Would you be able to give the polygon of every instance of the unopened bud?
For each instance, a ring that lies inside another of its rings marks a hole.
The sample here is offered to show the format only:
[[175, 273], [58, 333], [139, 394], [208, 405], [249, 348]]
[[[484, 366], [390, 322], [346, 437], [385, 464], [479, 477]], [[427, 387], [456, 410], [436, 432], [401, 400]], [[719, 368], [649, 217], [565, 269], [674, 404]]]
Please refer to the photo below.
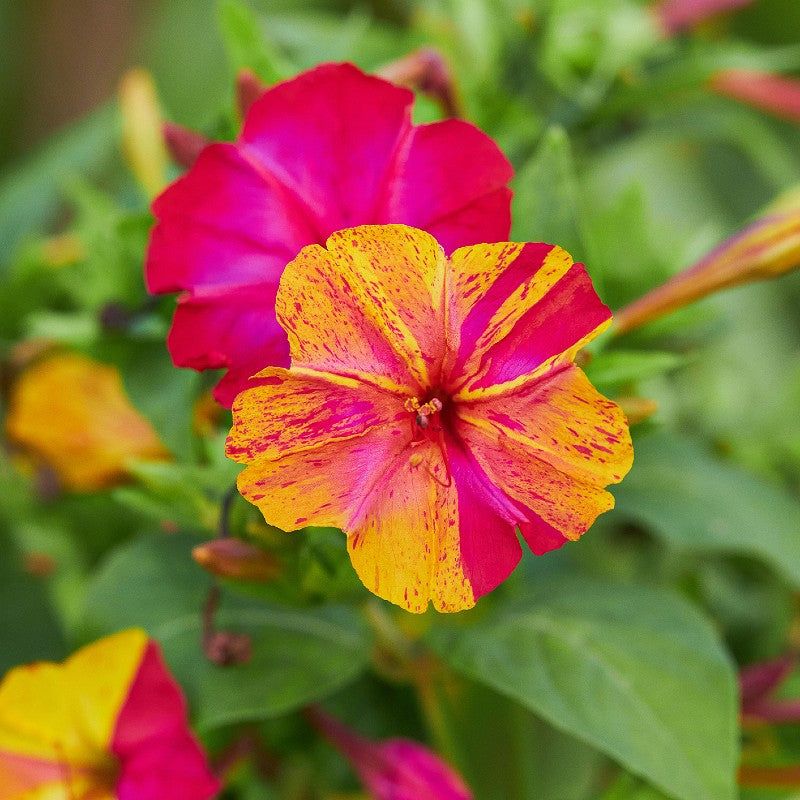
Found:
[[197, 563], [209, 572], [219, 577], [256, 581], [265, 581], [275, 578], [281, 571], [281, 564], [275, 556], [236, 537], [225, 537], [209, 541], [192, 549], [192, 556]]
[[239, 71], [236, 81], [236, 103], [241, 117], [245, 118], [252, 104], [263, 94], [267, 87], [253, 71], [245, 68]]
[[664, 31], [669, 35], [674, 35], [684, 30], [691, 28], [713, 16], [751, 4], [754, 0], [658, 0], [652, 5], [652, 10]]
[[209, 140], [199, 133], [172, 122], [167, 121], [162, 124], [162, 132], [169, 154], [176, 163], [187, 169], [191, 168], [204, 148], [209, 144]]
[[795, 123], [800, 123], [800, 82], [796, 79], [748, 69], [726, 69], [715, 73], [709, 80], [708, 85], [711, 90], [722, 95], [745, 103], [766, 112]]
[[614, 332], [618, 335], [642, 326], [668, 313], [683, 307], [719, 290], [753, 281], [778, 277], [800, 265], [800, 206], [790, 210], [771, 214], [758, 220], [725, 241], [693, 266], [677, 274], [665, 283], [614, 314]]
[[161, 128], [162, 121], [154, 82], [150, 73], [143, 69], [136, 68], [128, 71], [124, 76], [119, 87], [119, 100], [123, 125], [123, 151], [131, 171], [149, 197], [153, 197], [163, 189], [167, 182], [166, 172], [167, 162], [167, 154]]
[[636, 425], [650, 418], [658, 409], [658, 405], [655, 401], [651, 399], [632, 396], [618, 397], [614, 400], [622, 410], [630, 426]]
[[379, 70], [377, 75], [389, 81], [416, 90], [433, 98], [440, 106], [447, 117], [458, 117], [463, 116], [451, 71], [443, 56], [435, 48], [425, 47], [414, 51], [408, 55], [389, 64]]

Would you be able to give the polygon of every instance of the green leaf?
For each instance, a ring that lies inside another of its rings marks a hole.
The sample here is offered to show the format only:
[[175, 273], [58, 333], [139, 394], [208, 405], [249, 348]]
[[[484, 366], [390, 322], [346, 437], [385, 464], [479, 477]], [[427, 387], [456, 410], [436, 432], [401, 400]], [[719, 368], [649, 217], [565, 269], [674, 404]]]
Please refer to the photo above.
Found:
[[432, 646], [454, 669], [518, 701], [560, 729], [586, 741], [675, 798], [683, 800], [732, 800], [738, 753], [736, 675], [711, 626], [680, 598], [648, 588], [564, 578], [544, 582], [527, 602], [501, 609], [470, 627], [441, 623], [429, 635]]
[[633, 519], [645, 525], [675, 547], [692, 551], [723, 551], [753, 555], [767, 562], [796, 586], [800, 586], [800, 504], [779, 489], [733, 466], [714, 458], [703, 448], [674, 434], [665, 432], [649, 436], [636, 443], [634, 467], [623, 483], [612, 490], [616, 498], [616, 514]]
[[202, 651], [202, 611], [213, 579], [191, 560], [190, 549], [201, 540], [187, 534], [145, 537], [116, 550], [100, 570], [88, 592], [87, 615], [90, 627], [103, 633], [138, 625], [161, 643], [167, 661], [185, 690], [199, 727], [205, 729], [247, 720], [257, 720], [282, 714], [321, 699], [358, 677], [367, 663], [371, 645], [364, 624], [352, 610], [334, 606], [317, 609], [293, 609], [224, 595], [215, 619], [217, 629], [246, 633], [252, 639], [253, 653], [248, 663], [223, 668], [209, 662]]
[[513, 238], [518, 241], [541, 241], [559, 245], [569, 252], [576, 261], [587, 261], [592, 268], [591, 249], [583, 223], [581, 203], [574, 171], [570, 142], [563, 128], [551, 127], [545, 133], [536, 153], [522, 168], [513, 183], [514, 190], [513, 213], [514, 224]]
[[22, 569], [21, 555], [1, 529], [0, 544], [3, 554], [0, 564], [0, 639], [3, 643], [0, 653], [0, 676], [13, 666], [39, 660], [60, 660], [66, 655], [63, 633], [58, 622], [42, 579], [31, 576]]
[[244, 68], [249, 68], [269, 85], [285, 78], [293, 72], [292, 68], [263, 34], [257, 15], [248, 5], [240, 0], [218, 0], [218, 20], [230, 62], [236, 72]]
[[653, 377], [676, 368], [685, 362], [685, 358], [678, 354], [659, 351], [609, 350], [596, 354], [584, 368], [585, 373], [597, 387], [616, 387]]
[[0, 272], [5, 270], [4, 262], [23, 239], [52, 220], [61, 206], [65, 176], [78, 171], [84, 176], [99, 174], [108, 164], [114, 152], [116, 138], [117, 110], [109, 103], [58, 134], [22, 162], [0, 180]]

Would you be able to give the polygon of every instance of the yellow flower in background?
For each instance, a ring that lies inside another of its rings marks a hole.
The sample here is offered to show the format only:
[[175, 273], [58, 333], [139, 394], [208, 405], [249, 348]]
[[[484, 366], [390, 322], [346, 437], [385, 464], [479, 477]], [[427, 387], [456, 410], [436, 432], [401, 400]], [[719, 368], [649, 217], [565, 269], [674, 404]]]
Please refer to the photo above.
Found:
[[151, 425], [132, 405], [124, 390], [117, 368], [74, 353], [60, 353], [49, 357], [26, 370], [12, 387], [8, 414], [5, 425], [7, 437], [34, 457], [52, 468], [65, 488], [78, 491], [91, 491], [106, 488], [127, 479], [127, 464], [132, 460], [165, 460], [171, 457]]

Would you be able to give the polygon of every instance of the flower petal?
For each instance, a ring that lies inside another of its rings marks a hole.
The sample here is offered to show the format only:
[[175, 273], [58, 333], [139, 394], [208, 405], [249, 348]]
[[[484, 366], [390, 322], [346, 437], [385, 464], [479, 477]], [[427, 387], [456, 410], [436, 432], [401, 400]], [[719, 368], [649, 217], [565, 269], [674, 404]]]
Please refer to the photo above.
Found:
[[611, 313], [600, 301], [582, 264], [574, 264], [568, 254], [560, 248], [543, 244], [497, 244], [463, 248], [452, 255], [454, 294], [450, 324], [459, 347], [450, 371], [454, 379], [452, 389], [459, 399], [465, 400], [508, 390], [531, 379], [557, 361], [570, 361], [577, 350], [610, 324]]
[[[552, 530], [568, 539], [577, 539], [587, 530], [599, 514], [613, 507], [613, 498], [603, 487], [622, 478], [632, 464], [632, 448], [623, 416], [616, 406], [600, 396], [577, 368], [570, 367], [557, 374], [537, 395], [537, 388], [516, 396], [498, 398], [495, 404], [489, 402], [469, 404], [459, 410], [457, 431], [493, 483], [523, 508], [530, 509], [536, 517], [528, 518], [533, 528], [521, 527], [523, 534], [536, 540], [537, 517], [547, 525], [542, 531], [550, 547], [555, 542]], [[577, 411], [581, 416], [570, 417]]]
[[429, 231], [448, 253], [467, 244], [506, 240], [510, 230], [510, 207], [511, 191], [506, 187], [513, 174], [513, 168], [494, 142], [475, 126], [462, 120], [450, 119], [415, 128], [411, 136], [407, 153], [401, 161], [399, 174], [391, 184], [391, 192], [381, 219], [403, 223]]
[[395, 155], [411, 131], [412, 92], [365, 74], [351, 64], [324, 64], [272, 88], [253, 104], [248, 114], [240, 141], [251, 149], [254, 157], [297, 196], [319, 222], [320, 237], [310, 241], [322, 241], [329, 232], [349, 226], [384, 221], [375, 216]]
[[260, 509], [267, 522], [286, 531], [296, 530], [309, 525], [347, 529], [351, 521], [358, 517], [362, 506], [376, 482], [382, 480], [388, 464], [408, 446], [408, 427], [389, 426], [385, 428], [373, 428], [360, 435], [347, 439], [334, 440], [318, 448], [297, 450], [276, 459], [262, 458], [252, 463], [238, 477], [238, 487], [241, 494]]
[[169, 455], [149, 422], [131, 404], [116, 368], [73, 353], [59, 353], [48, 357], [23, 372], [12, 388], [10, 408], [5, 424], [8, 436], [52, 468], [64, 486], [74, 491], [91, 491], [109, 487], [124, 480], [127, 475], [127, 463], [133, 459], [166, 460]]
[[180, 297], [168, 339], [168, 346], [175, 364], [199, 370], [228, 367], [229, 371], [213, 390], [215, 399], [228, 408], [237, 394], [247, 386], [249, 378], [268, 364], [289, 364], [288, 345], [285, 334], [275, 318], [274, 305], [277, 285], [266, 282], [260, 285], [217, 289], [203, 289]]
[[135, 678], [117, 720], [111, 743], [112, 752], [119, 758], [122, 765], [116, 788], [117, 800], [161, 800], [166, 797], [176, 800], [205, 800], [219, 791], [220, 785], [209, 769], [204, 755], [187, 725], [187, 709], [181, 691], [168, 671], [157, 644], [148, 642]]
[[546, 374], [538, 381], [515, 392], [477, 401], [460, 403], [458, 407], [458, 419], [484, 431], [492, 438], [509, 442], [522, 447], [557, 470], [597, 487], [619, 482], [632, 466], [633, 452], [626, 418], [618, 405], [599, 394], [582, 371], [572, 364]]
[[244, 150], [231, 143], [215, 143], [204, 149], [193, 168], [158, 197], [153, 205], [153, 212], [158, 221], [151, 234], [146, 263], [146, 282], [150, 292], [166, 292], [205, 287], [241, 286], [266, 281], [276, 286], [283, 266], [306, 244], [324, 239], [318, 228], [318, 223], [290, 192]]
[[144, 632], [134, 630], [108, 637], [85, 647], [61, 664], [39, 663], [11, 670], [0, 685], [0, 765], [7, 754], [38, 759], [73, 769], [104, 767], [111, 761], [108, 752], [116, 720], [146, 647], [147, 638]]
[[458, 518], [458, 496], [439, 447], [431, 442], [425, 442], [416, 448], [407, 448], [394, 459], [389, 472], [383, 475], [366, 501], [363, 520], [349, 530], [348, 548], [353, 566], [366, 587], [379, 596], [416, 613], [424, 612], [431, 600], [439, 611], [456, 611], [472, 607], [475, 603], [475, 597], [460, 557]]
[[239, 394], [233, 406], [234, 424], [226, 446], [226, 454], [237, 462], [250, 462], [261, 459], [273, 460], [306, 450], [319, 450], [336, 441], [361, 436], [373, 428], [380, 427], [388, 437], [396, 430], [401, 438], [410, 439], [410, 415], [403, 407], [403, 400], [353, 379], [322, 373], [289, 371], [279, 368], [269, 368], [258, 374], [258, 384]]
[[307, 248], [286, 268], [276, 304], [278, 319], [289, 335], [293, 364], [365, 378], [370, 374], [387, 378], [386, 388], [413, 393], [430, 384], [431, 375], [438, 375], [443, 357], [443, 302], [445, 259], [435, 239], [425, 232], [399, 225], [367, 226], [336, 232], [329, 238], [326, 251], [314, 246]]

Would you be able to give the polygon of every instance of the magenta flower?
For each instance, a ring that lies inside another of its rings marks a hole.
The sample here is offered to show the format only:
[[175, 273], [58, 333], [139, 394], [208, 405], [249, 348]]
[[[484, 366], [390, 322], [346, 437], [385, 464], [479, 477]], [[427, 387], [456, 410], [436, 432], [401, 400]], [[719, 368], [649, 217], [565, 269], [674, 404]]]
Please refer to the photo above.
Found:
[[451, 767], [427, 748], [411, 740], [399, 738], [376, 742], [365, 739], [320, 709], [314, 708], [309, 710], [309, 717], [315, 726], [331, 741], [350, 763], [373, 800], [472, 800], [472, 794], [459, 774]]
[[44, 662], [22, 666], [8, 672], [0, 684], [0, 800], [167, 800], [208, 800], [221, 789], [188, 725], [186, 707], [182, 694], [163, 661], [158, 646], [140, 630], [130, 630], [104, 638], [85, 647], [60, 664]]
[[152, 233], [146, 265], [147, 288], [154, 293], [182, 291], [168, 343], [175, 364], [199, 369], [224, 368], [229, 371], [215, 389], [215, 399], [228, 407], [248, 377], [268, 365], [289, 365], [287, 337], [276, 321], [274, 307], [278, 283], [284, 267], [309, 243], [323, 244], [335, 230], [368, 223], [404, 223], [431, 232], [448, 252], [465, 245], [506, 239], [510, 228], [511, 166], [491, 139], [469, 123], [453, 119], [420, 126], [411, 125], [412, 93], [347, 64], [327, 64], [267, 90], [249, 109], [240, 138], [234, 143], [214, 143], [203, 150], [191, 170], [157, 198], [152, 207], [158, 221]]

